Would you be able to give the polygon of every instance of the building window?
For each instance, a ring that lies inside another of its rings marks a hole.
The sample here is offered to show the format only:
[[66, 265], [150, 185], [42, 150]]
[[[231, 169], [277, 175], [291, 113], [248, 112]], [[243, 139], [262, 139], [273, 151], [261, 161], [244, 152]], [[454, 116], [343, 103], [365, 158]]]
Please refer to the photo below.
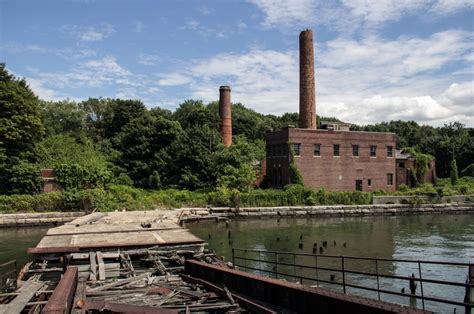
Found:
[[300, 144], [298, 143], [294, 143], [290, 146], [292, 147], [292, 151], [294, 156], [300, 156]]
[[274, 146], [270, 145], [267, 147], [267, 153], [269, 157], [272, 157], [273, 155], [273, 147]]
[[376, 151], [377, 147], [378, 146], [372, 145], [370, 147], [370, 157], [376, 157]]
[[394, 174], [391, 173], [387, 174], [387, 185], [389, 185], [389, 186], [393, 185], [393, 175]]
[[333, 156], [340, 156], [340, 145], [338, 144], [334, 144], [333, 147]]
[[316, 156], [320, 156], [321, 150], [321, 145], [319, 144], [314, 144], [314, 150], [313, 155]]
[[368, 187], [371, 187], [371, 179], [368, 179]]
[[359, 155], [359, 145], [352, 145], [352, 154], [354, 157], [358, 157]]
[[387, 146], [387, 157], [393, 157], [393, 147], [391, 146]]
[[402, 169], [406, 166], [405, 165], [404, 162], [399, 162], [399, 168]]
[[280, 145], [275, 145], [274, 149], [275, 147], [274, 154], [275, 152], [274, 156], [281, 156], [281, 154]]
[[357, 191], [362, 191], [363, 183], [363, 181], [361, 180], [356, 180], [355, 185], [356, 192]]

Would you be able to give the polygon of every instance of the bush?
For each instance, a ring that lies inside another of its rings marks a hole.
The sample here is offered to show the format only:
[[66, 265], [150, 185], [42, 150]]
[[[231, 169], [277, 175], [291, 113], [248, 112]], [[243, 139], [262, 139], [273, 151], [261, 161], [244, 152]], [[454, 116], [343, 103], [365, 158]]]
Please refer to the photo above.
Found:
[[118, 177], [117, 177], [113, 179], [113, 183], [119, 185], [133, 186], [134, 182], [133, 181], [127, 174], [122, 172], [122, 173], [119, 174]]
[[408, 186], [404, 184], [401, 184], [399, 185], [397, 190], [401, 192], [406, 192], [410, 189], [409, 188]]
[[461, 194], [467, 194], [468, 192], [468, 186], [466, 185], [462, 185], [458, 186], [458, 189]]
[[77, 164], [60, 164], [55, 169], [55, 175], [57, 180], [62, 186], [66, 190], [76, 190], [89, 189], [97, 187], [103, 188], [105, 184], [110, 182], [112, 176], [111, 172], [104, 168], [99, 167], [93, 168], [95, 167], [90, 168]]
[[9, 191], [13, 194], [33, 194], [37, 193], [41, 190], [42, 184], [40, 176], [40, 170], [38, 166], [27, 162], [22, 161], [12, 167], [8, 171], [8, 175], [9, 179], [8, 181]]

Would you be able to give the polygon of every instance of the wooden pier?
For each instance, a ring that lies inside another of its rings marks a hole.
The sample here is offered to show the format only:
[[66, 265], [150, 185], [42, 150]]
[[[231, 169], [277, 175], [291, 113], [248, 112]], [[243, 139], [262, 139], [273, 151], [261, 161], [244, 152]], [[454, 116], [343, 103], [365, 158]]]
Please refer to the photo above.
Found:
[[315, 310], [322, 313], [338, 311], [381, 313], [417, 313], [421, 311], [408, 307], [360, 297], [350, 296], [249, 274], [235, 269], [232, 263], [227, 263], [206, 248], [203, 240], [178, 225], [180, 217], [176, 211], [139, 211], [129, 212], [95, 213], [78, 218], [62, 226], [50, 229], [37, 246], [28, 250], [34, 259], [21, 270], [18, 280], [18, 290], [0, 293], [0, 313], [94, 313], [104, 311], [110, 313], [234, 313], [239, 312], [272, 313], [297, 313]]

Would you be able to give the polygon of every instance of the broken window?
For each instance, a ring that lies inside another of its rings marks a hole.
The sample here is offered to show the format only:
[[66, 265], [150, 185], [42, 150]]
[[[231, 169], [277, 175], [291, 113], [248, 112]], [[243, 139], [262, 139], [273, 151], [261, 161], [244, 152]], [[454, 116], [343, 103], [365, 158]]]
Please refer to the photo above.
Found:
[[371, 184], [371, 179], [368, 179], [368, 185], [370, 188]]
[[338, 144], [334, 144], [333, 147], [333, 156], [340, 156], [340, 145]]

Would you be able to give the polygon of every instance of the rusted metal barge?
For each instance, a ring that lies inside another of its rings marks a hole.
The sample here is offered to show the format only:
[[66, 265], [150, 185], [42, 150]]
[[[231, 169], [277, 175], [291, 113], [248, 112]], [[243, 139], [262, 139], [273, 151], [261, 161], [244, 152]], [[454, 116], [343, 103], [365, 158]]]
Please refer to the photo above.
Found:
[[77, 219], [62, 226], [51, 229], [36, 247], [28, 250], [34, 259], [20, 270], [17, 282], [8, 281], [12, 286], [10, 290], [0, 294], [0, 313], [94, 313], [98, 312], [117, 313], [235, 313], [239, 312], [272, 313], [350, 312], [361, 313], [415, 313], [423, 311], [401, 305], [349, 295], [243, 272], [205, 248], [205, 242], [178, 225], [179, 214], [173, 211], [94, 213]]

